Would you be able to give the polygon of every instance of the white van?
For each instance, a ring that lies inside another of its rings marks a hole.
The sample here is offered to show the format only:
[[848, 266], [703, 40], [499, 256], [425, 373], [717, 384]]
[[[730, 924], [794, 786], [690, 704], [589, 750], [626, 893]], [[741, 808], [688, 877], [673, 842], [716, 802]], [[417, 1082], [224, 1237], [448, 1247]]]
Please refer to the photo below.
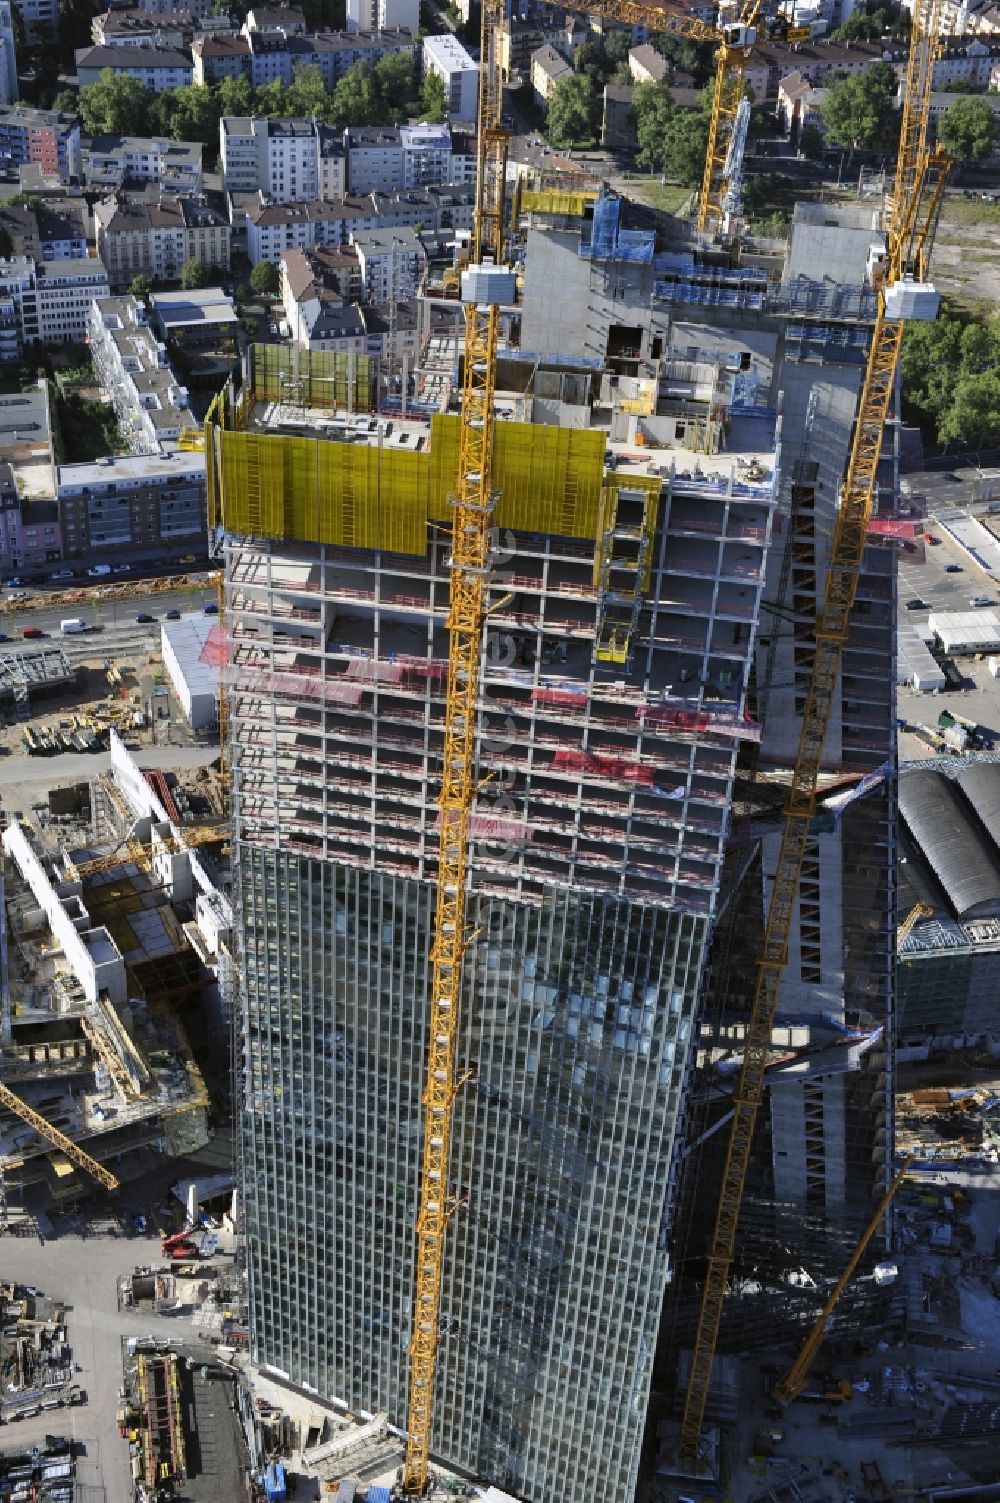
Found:
[[973, 607], [984, 607], [992, 605], [994, 603], [991, 597], [985, 594], [979, 594], [971, 598], [969, 604]]
[[81, 618], [68, 618], [62, 620], [60, 624], [62, 633], [67, 634], [81, 633], [88, 630], [87, 623]]

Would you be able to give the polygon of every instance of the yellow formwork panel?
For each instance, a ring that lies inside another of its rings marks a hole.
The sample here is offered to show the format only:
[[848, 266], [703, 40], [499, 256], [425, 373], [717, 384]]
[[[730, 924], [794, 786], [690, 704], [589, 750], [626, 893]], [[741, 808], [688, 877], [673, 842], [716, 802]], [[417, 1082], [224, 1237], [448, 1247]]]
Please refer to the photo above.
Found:
[[562, 191], [558, 190], [536, 190], [526, 189], [521, 192], [519, 208], [521, 212], [534, 212], [545, 214], [574, 216], [578, 217], [582, 215], [587, 205], [594, 202], [599, 196], [597, 190]]
[[[450, 523], [449, 497], [455, 492], [461, 422], [456, 415], [436, 415], [432, 420], [430, 453], [297, 436], [254, 433], [216, 426], [209, 415], [206, 450], [210, 523], [237, 533], [425, 555], [428, 519]], [[593, 539], [597, 537], [605, 447], [604, 433], [523, 423], [502, 423], [497, 428], [494, 464], [496, 486], [501, 495], [495, 521], [503, 528]]]
[[[529, 423], [503, 422], [496, 427], [494, 459], [494, 483], [501, 496], [496, 515], [497, 524], [511, 529], [585, 538], [596, 538], [607, 435], [596, 430], [567, 429]], [[457, 474], [460, 422], [456, 415], [438, 414], [431, 419], [431, 481], [430, 516], [437, 521], [449, 519], [448, 497], [454, 493]]]
[[253, 395], [256, 400], [294, 401], [306, 407], [323, 410], [343, 410], [349, 407], [358, 412], [372, 411], [373, 367], [371, 357], [364, 355], [353, 355], [324, 351], [290, 350], [285, 346], [254, 344], [252, 353]]

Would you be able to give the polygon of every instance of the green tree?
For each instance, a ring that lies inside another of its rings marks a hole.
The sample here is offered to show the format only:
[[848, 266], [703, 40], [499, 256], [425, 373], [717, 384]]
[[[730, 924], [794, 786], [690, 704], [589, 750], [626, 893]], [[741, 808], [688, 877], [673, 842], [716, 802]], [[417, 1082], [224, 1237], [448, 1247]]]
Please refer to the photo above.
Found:
[[296, 68], [293, 81], [288, 91], [288, 106], [292, 114], [308, 118], [314, 116], [321, 121], [328, 121], [333, 109], [333, 97], [328, 91], [319, 65], [311, 64]]
[[557, 84], [548, 102], [548, 136], [554, 146], [564, 147], [593, 142], [598, 112], [598, 94], [592, 79], [586, 74], [572, 74], [561, 79]]
[[443, 80], [438, 74], [429, 72], [424, 77], [420, 98], [419, 115], [422, 122], [438, 124], [446, 123], [448, 117], [447, 102]]
[[831, 39], [838, 41], [860, 40], [874, 42], [886, 35], [904, 35], [908, 33], [910, 21], [909, 14], [898, 6], [873, 3], [869, 0], [868, 4], [853, 11], [847, 21], [831, 33]]
[[374, 70], [369, 63], [357, 62], [337, 82], [333, 97], [333, 121], [340, 126], [355, 125], [359, 126], [381, 124], [387, 120], [387, 108]]
[[712, 43], [699, 43], [692, 40], [674, 37], [660, 33], [652, 36], [650, 40], [655, 49], [675, 68], [692, 75], [698, 85], [702, 85], [714, 76], [714, 47]]
[[995, 115], [985, 99], [968, 96], [956, 99], [937, 121], [937, 138], [959, 163], [982, 163], [992, 154], [997, 128]]
[[76, 114], [79, 107], [79, 97], [75, 90], [69, 89], [61, 89], [55, 95], [50, 108], [69, 114]]
[[277, 296], [280, 284], [278, 271], [270, 261], [262, 259], [253, 266], [250, 275], [250, 285], [253, 291], [259, 296], [272, 298]]
[[670, 122], [666, 134], [665, 167], [667, 175], [684, 186], [693, 187], [700, 185], [703, 177], [707, 139], [707, 121], [705, 111], [701, 108], [677, 110]]
[[118, 76], [110, 69], [103, 69], [97, 83], [84, 87], [80, 92], [79, 111], [84, 131], [90, 135], [104, 133], [146, 135], [154, 115], [155, 96], [153, 91], [127, 75]]
[[201, 143], [204, 149], [206, 165], [210, 170], [214, 163], [219, 141], [219, 121], [218, 104], [213, 88], [203, 85], [193, 85], [163, 91], [155, 97], [152, 113], [153, 121], [158, 132], [171, 139]]
[[633, 96], [635, 113], [639, 163], [652, 172], [665, 170], [667, 151], [667, 133], [676, 111], [669, 87], [665, 82], [638, 85]]
[[135, 275], [129, 286], [129, 293], [139, 301], [145, 302], [152, 290], [152, 282], [149, 276], [143, 273]]
[[281, 116], [290, 114], [289, 91], [281, 79], [276, 78], [257, 88], [254, 95], [255, 112], [262, 116]]
[[213, 269], [205, 265], [196, 257], [191, 257], [182, 264], [180, 276], [180, 283], [183, 290], [197, 290], [210, 285], [213, 279]]
[[851, 75], [833, 74], [828, 85], [823, 114], [829, 140], [853, 149], [871, 149], [882, 136], [890, 119], [897, 82], [895, 74], [887, 64], [874, 63], [864, 73]]
[[236, 77], [225, 77], [216, 83], [213, 90], [218, 116], [249, 116], [255, 112], [254, 90], [248, 78], [240, 74]]
[[949, 406], [939, 425], [938, 437], [941, 442], [959, 442], [971, 447], [995, 444], [1000, 436], [1000, 368], [996, 367], [986, 372], [962, 376], [956, 381]]
[[375, 66], [375, 74], [380, 91], [389, 111], [389, 117], [394, 123], [408, 116], [414, 100], [416, 89], [414, 61], [413, 57], [404, 53], [390, 53], [380, 59]]

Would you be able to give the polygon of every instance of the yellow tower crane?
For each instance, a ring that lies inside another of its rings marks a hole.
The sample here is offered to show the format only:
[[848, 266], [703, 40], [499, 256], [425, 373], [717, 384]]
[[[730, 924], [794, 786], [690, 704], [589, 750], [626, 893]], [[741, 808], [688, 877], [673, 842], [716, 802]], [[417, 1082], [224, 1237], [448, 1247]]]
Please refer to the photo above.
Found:
[[872, 272], [878, 295], [877, 315], [856, 422], [853, 443], [834, 529], [824, 597], [816, 619], [814, 655], [756, 979], [716, 1215], [681, 1426], [679, 1454], [686, 1463], [696, 1461], [757, 1115], [763, 1096], [767, 1053], [789, 946], [821, 761], [861, 566], [876, 487], [876, 476], [907, 317], [933, 317], [937, 307], [932, 291], [921, 288], [949, 162], [946, 154], [927, 150], [931, 82], [939, 27], [939, 0], [919, 0], [914, 8], [909, 59], [903, 90], [903, 118], [894, 193], [888, 214], [886, 254], [882, 266]]
[[901, 951], [906, 939], [917, 923], [926, 918], [932, 917], [934, 911], [932, 907], [919, 901], [913, 907], [899, 926], [897, 930], [897, 952]]
[[107, 1189], [113, 1191], [119, 1187], [119, 1180], [63, 1133], [51, 1124], [17, 1095], [0, 1083], [0, 1104], [35, 1130], [41, 1137], [60, 1150], [79, 1167], [83, 1169]]
[[913, 1162], [910, 1155], [905, 1160], [885, 1193], [845, 1268], [808, 1335], [801, 1351], [784, 1378], [774, 1389], [774, 1396], [784, 1407], [793, 1402], [805, 1387], [809, 1372], [825, 1338], [827, 1327], [842, 1294], [856, 1269]]

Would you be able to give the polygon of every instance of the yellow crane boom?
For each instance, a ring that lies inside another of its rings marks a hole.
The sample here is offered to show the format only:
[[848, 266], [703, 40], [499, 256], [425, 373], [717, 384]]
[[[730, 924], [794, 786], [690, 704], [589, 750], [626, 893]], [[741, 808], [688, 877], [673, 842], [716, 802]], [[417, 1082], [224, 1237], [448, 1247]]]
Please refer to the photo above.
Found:
[[799, 1355], [784, 1378], [774, 1389], [774, 1397], [784, 1406], [793, 1402], [805, 1386], [808, 1374], [825, 1337], [827, 1326], [843, 1292], [851, 1278], [904, 1179], [913, 1160], [912, 1156], [906, 1158], [889, 1186], [842, 1274], [810, 1332]]
[[919, 901], [913, 907], [899, 926], [897, 930], [897, 951], [901, 950], [906, 939], [916, 924], [923, 919], [933, 916], [933, 908]]
[[791, 934], [825, 738], [830, 718], [875, 495], [877, 471], [905, 326], [894, 296], [907, 276], [922, 277], [932, 221], [922, 214], [921, 203], [932, 168], [937, 172], [930, 211], [936, 214], [948, 162], [942, 156], [928, 157], [926, 141], [930, 91], [938, 21], [938, 0], [925, 0], [915, 7], [909, 60], [903, 95], [912, 124], [903, 130], [897, 167], [897, 189], [889, 219], [884, 275], [879, 285], [878, 308], [851, 451], [835, 525], [823, 601], [817, 615], [813, 661], [749, 1016], [744, 1057], [733, 1101], [733, 1113], [681, 1425], [679, 1455], [686, 1463], [696, 1461], [757, 1116], [763, 1096], [767, 1054]]
[[[447, 1224], [456, 1204], [448, 1185], [454, 1102], [459, 1087], [455, 1067], [463, 956], [467, 941], [466, 918], [470, 817], [475, 795], [475, 749], [478, 691], [490, 554], [490, 531], [493, 509], [492, 464], [495, 421], [494, 398], [499, 315], [497, 302], [465, 302], [465, 342], [459, 466], [451, 532], [449, 640], [434, 943], [430, 955], [432, 965], [420, 1196], [418, 1208], [413, 1330], [410, 1355], [406, 1450], [402, 1486], [407, 1495], [421, 1495], [427, 1486], [439, 1333], [444, 1247]], [[471, 255], [472, 269], [486, 262], [501, 267], [507, 140], [502, 124], [502, 84], [498, 45], [505, 0], [482, 0], [477, 187]]]
[[44, 1139], [64, 1153], [67, 1157], [109, 1190], [114, 1191], [119, 1187], [119, 1180], [63, 1133], [51, 1124], [5, 1085], [0, 1084], [0, 1104], [30, 1126]]

